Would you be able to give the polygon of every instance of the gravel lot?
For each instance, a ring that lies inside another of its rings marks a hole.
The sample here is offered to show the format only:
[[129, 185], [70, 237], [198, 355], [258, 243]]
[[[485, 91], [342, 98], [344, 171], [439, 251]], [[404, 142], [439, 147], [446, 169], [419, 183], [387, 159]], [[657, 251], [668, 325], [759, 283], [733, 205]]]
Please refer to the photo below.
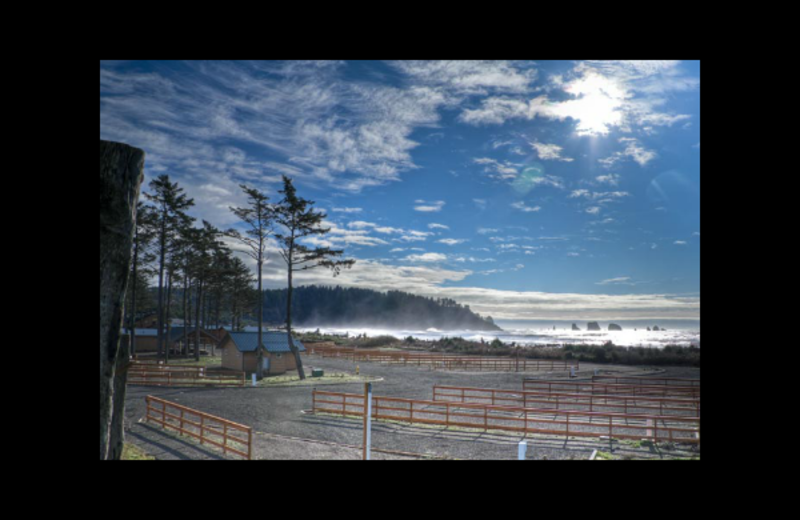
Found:
[[[145, 395], [152, 395], [253, 427], [254, 433], [254, 459], [361, 459], [362, 420], [305, 413], [312, 407], [312, 386], [221, 388], [169, 388], [129, 386], [126, 401], [126, 439], [160, 459], [223, 459], [221, 452], [162, 431], [160, 427], [139, 422], [145, 415]], [[610, 453], [615, 458], [685, 458], [699, 455], [699, 449], [663, 449], [630, 443], [588, 438], [566, 439], [562, 436], [548, 436], [505, 433], [468, 432], [451, 428], [396, 424], [373, 421], [373, 459], [451, 458], [462, 459], [516, 459], [518, 441], [528, 438], [528, 459], [588, 459], [594, 450]], [[433, 384], [510, 389], [521, 389], [523, 378], [533, 376], [551, 379], [567, 379], [566, 372], [530, 372], [526, 373], [433, 371], [425, 368], [380, 365], [373, 363], [359, 363], [361, 374], [384, 378], [372, 384], [375, 395], [431, 399]], [[602, 372], [628, 375], [647, 373], [667, 377], [700, 377], [699, 369], [680, 367], [647, 370], [639, 367], [582, 364], [577, 379], [590, 378], [595, 367]], [[304, 361], [309, 375], [311, 367], [340, 372], [354, 372], [356, 365], [349, 361], [309, 356]], [[359, 393], [363, 391], [363, 383], [324, 385], [320, 390]]]

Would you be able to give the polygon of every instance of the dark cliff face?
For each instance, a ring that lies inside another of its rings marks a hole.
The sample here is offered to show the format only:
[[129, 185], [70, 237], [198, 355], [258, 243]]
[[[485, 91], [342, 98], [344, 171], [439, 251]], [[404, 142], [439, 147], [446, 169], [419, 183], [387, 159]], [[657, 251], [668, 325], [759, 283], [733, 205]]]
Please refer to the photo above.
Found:
[[613, 324], [609, 324], [608, 329], [610, 331], [622, 331], [622, 327], [617, 324], [611, 323]]
[[587, 325], [587, 330], [592, 331], [600, 331], [601, 329], [598, 323], [599, 322], [589, 322]]
[[571, 330], [574, 331], [580, 331], [581, 329], [574, 323], [573, 322]]

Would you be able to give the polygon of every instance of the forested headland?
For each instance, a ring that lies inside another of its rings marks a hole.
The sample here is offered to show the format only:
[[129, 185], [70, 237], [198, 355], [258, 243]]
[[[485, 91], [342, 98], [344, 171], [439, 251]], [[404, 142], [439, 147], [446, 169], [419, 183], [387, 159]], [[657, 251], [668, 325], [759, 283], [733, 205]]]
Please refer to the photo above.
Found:
[[[442, 330], [501, 330], [489, 316], [483, 317], [451, 299], [443, 298], [429, 298], [399, 291], [380, 292], [368, 289], [318, 286], [295, 287], [292, 305], [292, 316], [297, 326], [310, 327], [363, 327], [416, 330], [435, 328]], [[264, 310], [266, 322], [280, 323], [285, 322], [287, 289], [264, 291]]]

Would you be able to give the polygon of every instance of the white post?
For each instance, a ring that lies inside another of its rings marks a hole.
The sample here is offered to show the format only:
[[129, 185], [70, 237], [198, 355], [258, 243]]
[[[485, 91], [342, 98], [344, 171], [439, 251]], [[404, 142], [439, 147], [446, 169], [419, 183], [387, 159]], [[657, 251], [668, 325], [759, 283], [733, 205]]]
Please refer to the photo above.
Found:
[[252, 375], [252, 385], [253, 387], [257, 386], [256, 379], [256, 375], [254, 372]]
[[520, 441], [518, 447], [518, 460], [526, 460], [527, 442], [528, 441]]
[[573, 378], [575, 377], [575, 368], [576, 367], [572, 366], [570, 368], [570, 377]]
[[371, 383], [365, 383], [365, 389], [366, 405], [364, 427], [365, 430], [364, 435], [364, 452], [363, 456], [364, 460], [371, 460], [371, 421], [372, 399], [372, 387]]

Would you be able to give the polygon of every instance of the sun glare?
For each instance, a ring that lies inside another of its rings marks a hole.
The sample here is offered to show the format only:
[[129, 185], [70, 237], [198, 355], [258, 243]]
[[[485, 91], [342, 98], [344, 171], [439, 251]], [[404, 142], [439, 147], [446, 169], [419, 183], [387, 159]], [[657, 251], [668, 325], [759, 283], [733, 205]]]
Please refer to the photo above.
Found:
[[584, 76], [570, 83], [565, 90], [578, 98], [561, 103], [558, 108], [561, 116], [574, 118], [578, 123], [575, 131], [580, 135], [603, 135], [609, 133], [609, 127], [619, 125], [622, 121], [622, 113], [621, 109], [627, 93], [614, 81], [601, 75], [592, 73]]

